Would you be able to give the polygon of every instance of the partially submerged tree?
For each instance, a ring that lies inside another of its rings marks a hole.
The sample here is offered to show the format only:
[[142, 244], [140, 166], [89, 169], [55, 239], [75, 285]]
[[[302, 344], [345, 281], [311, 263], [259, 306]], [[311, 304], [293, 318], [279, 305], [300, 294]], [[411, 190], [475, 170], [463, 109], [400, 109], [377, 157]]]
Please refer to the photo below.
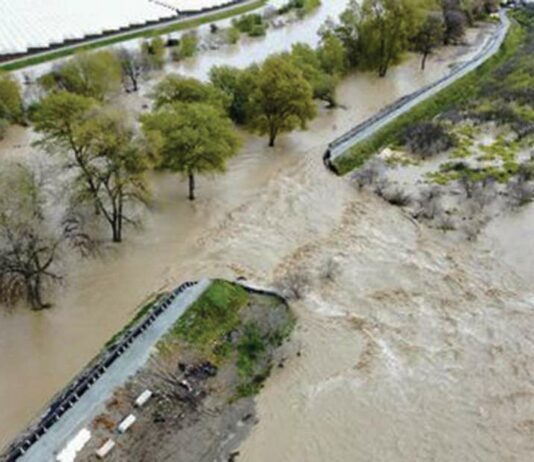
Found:
[[[87, 146], [87, 154], [84, 164], [79, 166], [79, 170], [75, 182], [77, 189], [76, 199], [82, 203], [87, 202], [95, 205], [97, 210], [109, 225], [111, 229], [113, 242], [122, 242], [124, 223], [134, 224], [130, 209], [136, 204], [145, 204], [148, 199], [148, 191], [145, 174], [152, 167], [153, 159], [150, 152], [136, 134], [134, 128], [120, 112], [107, 109], [102, 109], [94, 114], [80, 126], [80, 136], [82, 144]], [[89, 183], [95, 185], [96, 189], [88, 187]]]
[[259, 69], [255, 64], [246, 69], [240, 69], [228, 66], [215, 66], [210, 69], [210, 80], [214, 86], [223, 92], [228, 97], [228, 114], [233, 121], [238, 124], [245, 124], [249, 118], [250, 112], [250, 98], [256, 86], [256, 79]]
[[347, 53], [341, 40], [337, 36], [330, 32], [326, 32], [322, 35], [320, 44], [317, 50], [317, 53], [322, 69], [327, 73], [334, 76], [341, 76], [345, 74], [348, 68]]
[[141, 46], [141, 51], [143, 58], [151, 70], [160, 70], [164, 68], [165, 62], [165, 43], [162, 38], [158, 36], [151, 39], [143, 42]]
[[381, 77], [386, 75], [390, 65], [399, 60], [403, 52], [408, 49], [410, 39], [418, 28], [423, 18], [422, 0], [350, 0], [348, 6], [340, 16], [339, 24], [328, 22], [321, 33], [325, 37], [331, 34], [340, 40], [346, 50], [348, 62], [351, 66], [377, 70]]
[[206, 103], [218, 107], [224, 110], [228, 104], [228, 99], [223, 92], [209, 83], [204, 83], [196, 79], [184, 77], [176, 74], [169, 74], [161, 81], [157, 85], [152, 95], [155, 102], [155, 107], [159, 108], [165, 105], [179, 102], [186, 103]]
[[257, 86], [251, 98], [251, 127], [261, 134], [269, 134], [269, 146], [274, 146], [277, 137], [280, 133], [289, 132], [299, 127], [305, 128], [307, 122], [315, 117], [316, 109], [313, 99], [313, 89], [303, 76], [301, 71], [284, 56], [273, 56], [265, 61], [260, 70], [257, 80]]
[[319, 57], [316, 51], [306, 44], [298, 43], [292, 46], [292, 50], [289, 56], [290, 61], [301, 71], [303, 76], [312, 86], [314, 98], [327, 102], [331, 108], [336, 106], [336, 88], [338, 81], [337, 77], [328, 73], [323, 70]]
[[130, 92], [137, 92], [139, 87], [139, 81], [148, 70], [148, 67], [146, 62], [140, 51], [132, 50], [122, 47], [115, 51], [117, 59], [120, 64], [122, 72], [122, 81], [125, 91]]
[[0, 139], [2, 139], [7, 128], [11, 123], [19, 123], [23, 122], [23, 102], [20, 87], [17, 81], [7, 74], [0, 73]]
[[183, 35], [180, 40], [178, 45], [172, 49], [172, 57], [174, 61], [180, 61], [187, 58], [193, 57], [197, 53], [198, 49], [198, 36], [194, 33], [189, 33]]
[[450, 8], [446, 2], [444, 4], [443, 13], [445, 24], [444, 44], [455, 44], [460, 43], [463, 38], [464, 37], [467, 25], [467, 19], [465, 13], [459, 9], [451, 7]]
[[105, 100], [115, 93], [121, 88], [122, 76], [121, 66], [116, 56], [111, 51], [103, 50], [94, 52], [83, 52], [74, 56], [74, 57], [59, 65], [54, 67], [50, 73], [43, 76], [38, 80], [44, 89], [56, 91], [64, 90], [84, 96], [91, 97], [100, 100]]
[[221, 173], [226, 170], [226, 161], [237, 153], [240, 143], [239, 139], [230, 120], [218, 108], [205, 103], [176, 103], [164, 107], [142, 117], [143, 128], [147, 137], [151, 141], [161, 156], [161, 167], [168, 170], [183, 174], [189, 181], [189, 200], [195, 200], [195, 176], [200, 174]]
[[0, 119], [4, 119], [11, 122], [20, 123], [23, 117], [23, 103], [20, 86], [17, 81], [8, 74], [4, 74], [0, 73]]
[[430, 13], [422, 25], [414, 39], [415, 50], [422, 55], [421, 69], [424, 70], [428, 56], [438, 47], [444, 42], [445, 26], [443, 19], [440, 14]]
[[46, 285], [61, 280], [53, 268], [60, 245], [64, 238], [61, 234], [54, 233], [47, 225], [43, 209], [43, 198], [37, 180], [29, 168], [19, 164], [3, 165], [0, 175], [0, 300], [7, 303], [14, 303], [22, 298], [26, 298], [31, 307], [37, 311], [50, 305], [43, 300], [43, 290]]
[[121, 242], [124, 221], [132, 221], [127, 214], [126, 206], [132, 202], [144, 201], [146, 194], [144, 175], [150, 165], [150, 152], [142, 147], [133, 129], [119, 113], [102, 109], [93, 99], [65, 92], [59, 92], [45, 96], [33, 114], [33, 119], [36, 131], [42, 134], [39, 144], [45, 147], [49, 153], [63, 155], [63, 168], [73, 171], [77, 203], [90, 203], [94, 208], [96, 214], [102, 216], [110, 226], [114, 242]]
[[362, 65], [371, 69], [376, 69], [381, 77], [385, 76], [391, 64], [395, 63], [408, 47], [410, 38], [415, 30], [417, 30], [421, 20], [422, 11], [418, 0], [364, 0], [361, 7], [360, 15], [355, 17], [360, 20], [359, 33], [361, 60]]

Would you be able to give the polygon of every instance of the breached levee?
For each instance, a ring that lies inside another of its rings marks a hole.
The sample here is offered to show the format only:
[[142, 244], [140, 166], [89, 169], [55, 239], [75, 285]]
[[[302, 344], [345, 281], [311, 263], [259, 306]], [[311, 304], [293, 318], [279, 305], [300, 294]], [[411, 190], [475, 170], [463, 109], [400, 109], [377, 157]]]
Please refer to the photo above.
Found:
[[[73, 451], [61, 451], [70, 447], [82, 431], [85, 435], [88, 431], [85, 427], [91, 422], [104, 403], [118, 387], [122, 386], [146, 364], [159, 341], [186, 312], [213, 284], [212, 280], [205, 279], [197, 282], [186, 282], [170, 293], [160, 294], [151, 302], [143, 307], [129, 324], [109, 341], [99, 355], [95, 358], [59, 393], [53, 398], [44, 413], [13, 441], [0, 457], [1, 462], [59, 460], [57, 454], [65, 454]], [[281, 295], [273, 291], [251, 286], [239, 285], [249, 293], [274, 296], [282, 300]], [[84, 444], [77, 450], [80, 450], [90, 438], [84, 438]]]

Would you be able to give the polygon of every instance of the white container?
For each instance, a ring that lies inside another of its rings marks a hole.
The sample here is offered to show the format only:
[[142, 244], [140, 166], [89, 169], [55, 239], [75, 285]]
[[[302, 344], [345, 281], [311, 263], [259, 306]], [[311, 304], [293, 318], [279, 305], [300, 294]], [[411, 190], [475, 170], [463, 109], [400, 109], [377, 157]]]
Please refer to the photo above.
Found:
[[115, 442], [113, 440], [109, 439], [96, 451], [96, 456], [100, 459], [104, 459], [112, 450], [115, 446]]
[[119, 433], [123, 434], [124, 433], [135, 423], [136, 419], [136, 417], [132, 414], [128, 416], [119, 424], [118, 429]]
[[141, 407], [145, 405], [150, 398], [151, 398], [153, 394], [150, 390], [147, 389], [141, 393], [137, 398], [135, 402], [135, 406], [137, 407]]

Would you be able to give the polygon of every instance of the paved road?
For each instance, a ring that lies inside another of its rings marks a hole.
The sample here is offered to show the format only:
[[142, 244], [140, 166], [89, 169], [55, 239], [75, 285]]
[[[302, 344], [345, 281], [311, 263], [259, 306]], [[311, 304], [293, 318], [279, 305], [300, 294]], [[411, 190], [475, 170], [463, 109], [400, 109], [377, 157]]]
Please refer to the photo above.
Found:
[[480, 52], [470, 60], [457, 67], [449, 74], [436, 82], [402, 98], [363, 123], [354, 128], [334, 141], [329, 146], [329, 150], [325, 156], [325, 161], [330, 162], [345, 154], [354, 146], [367, 138], [401, 115], [409, 111], [419, 104], [477, 68], [492, 56], [498, 52], [506, 36], [510, 26], [510, 22], [504, 10], [500, 12], [501, 24]]
[[116, 388], [122, 385], [146, 363], [154, 347], [160, 339], [195, 300], [204, 292], [212, 281], [204, 279], [194, 286], [187, 289], [175, 299], [171, 306], [154, 321], [147, 330], [140, 335], [134, 342], [106, 371], [98, 380], [80, 399], [72, 408], [68, 410], [52, 428], [32, 446], [24, 456], [18, 460], [25, 462], [50, 462], [55, 461], [55, 457], [76, 434], [104, 410], [104, 404]]

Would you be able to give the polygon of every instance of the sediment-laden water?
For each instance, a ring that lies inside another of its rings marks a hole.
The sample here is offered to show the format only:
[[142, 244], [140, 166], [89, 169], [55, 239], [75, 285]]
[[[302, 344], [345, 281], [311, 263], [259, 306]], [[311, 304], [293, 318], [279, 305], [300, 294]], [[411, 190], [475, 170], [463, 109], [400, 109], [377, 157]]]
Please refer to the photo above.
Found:
[[[243, 152], [231, 162], [226, 176], [200, 180], [199, 199], [194, 205], [186, 201], [186, 185], [171, 175], [153, 175], [155, 208], [147, 214], [144, 229], [128, 233], [125, 244], [110, 249], [103, 259], [73, 261], [65, 269], [66, 283], [54, 293], [55, 308], [38, 314], [25, 309], [0, 310], [0, 442], [6, 442], [131, 316], [134, 309], [150, 292], [187, 280], [207, 276], [229, 277], [243, 276], [266, 285], [295, 271], [309, 275], [305, 297], [294, 305], [300, 315], [295, 340], [302, 348], [302, 357], [290, 359], [284, 369], [276, 370], [258, 400], [260, 422], [241, 449], [243, 460], [339, 461], [356, 460], [480, 461], [530, 460], [533, 433], [532, 342], [531, 295], [526, 284], [475, 244], [448, 243], [443, 235], [420, 228], [396, 209], [377, 199], [355, 191], [346, 179], [334, 177], [323, 167], [321, 157], [329, 141], [391, 101], [443, 75], [461, 50], [455, 48], [435, 58], [424, 74], [412, 58], [381, 80], [370, 74], [358, 74], [343, 81], [338, 96], [347, 109], [322, 112], [307, 131], [283, 137], [275, 149], [266, 148], [266, 141], [246, 134]], [[7, 155], [41, 159], [28, 148], [29, 132], [14, 129], [0, 147]]]

